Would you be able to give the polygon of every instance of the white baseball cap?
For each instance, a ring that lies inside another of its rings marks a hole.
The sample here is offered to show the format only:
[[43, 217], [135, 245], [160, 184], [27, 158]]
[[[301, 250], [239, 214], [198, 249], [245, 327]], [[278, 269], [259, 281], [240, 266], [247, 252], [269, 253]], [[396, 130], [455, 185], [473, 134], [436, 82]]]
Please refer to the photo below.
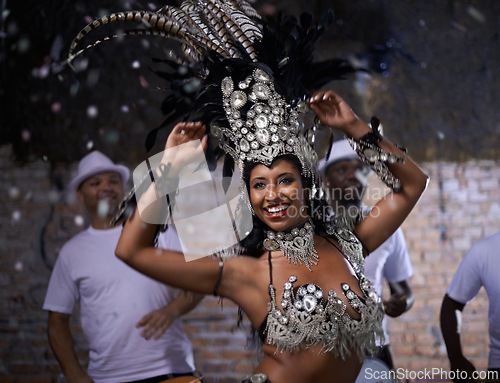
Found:
[[105, 172], [116, 172], [121, 176], [123, 184], [127, 182], [131, 173], [128, 168], [122, 165], [118, 165], [114, 163], [105, 155], [99, 151], [95, 150], [83, 157], [79, 162], [77, 175], [70, 181], [69, 188], [74, 191], [78, 190], [79, 187], [83, 181], [94, 175]]
[[334, 141], [331, 147], [330, 154], [328, 158], [324, 158], [319, 161], [318, 167], [321, 173], [324, 174], [329, 166], [339, 161], [355, 159], [359, 159], [359, 157], [355, 151], [352, 148], [347, 139], [341, 139], [343, 140]]

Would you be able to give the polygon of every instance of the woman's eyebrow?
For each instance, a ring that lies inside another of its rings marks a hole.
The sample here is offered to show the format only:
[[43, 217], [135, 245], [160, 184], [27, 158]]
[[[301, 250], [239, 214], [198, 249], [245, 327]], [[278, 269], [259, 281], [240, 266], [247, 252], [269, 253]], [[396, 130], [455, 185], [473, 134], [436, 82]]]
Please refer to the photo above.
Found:
[[294, 174], [290, 172], [285, 172], [280, 174], [279, 174], [277, 178], [278, 178], [285, 175], [289, 175], [294, 176]]

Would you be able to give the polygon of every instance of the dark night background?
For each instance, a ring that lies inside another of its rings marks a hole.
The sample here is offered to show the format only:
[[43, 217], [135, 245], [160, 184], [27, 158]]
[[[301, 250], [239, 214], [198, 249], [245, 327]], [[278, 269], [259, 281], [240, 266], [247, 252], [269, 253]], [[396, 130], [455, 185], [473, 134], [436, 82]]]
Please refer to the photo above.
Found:
[[[408, 147], [411, 155], [419, 161], [459, 161], [475, 158], [499, 159], [500, 108], [497, 91], [500, 87], [498, 72], [500, 61], [500, 2], [493, 0], [470, 1], [456, 0], [365, 0], [255, 1], [254, 6], [264, 14], [284, 10], [297, 15], [306, 10], [318, 18], [328, 8], [333, 9], [336, 21], [321, 41], [317, 57], [343, 56], [370, 67], [372, 74], [332, 85], [366, 121], [375, 113], [383, 122], [386, 135], [393, 141]], [[2, 0], [0, 65], [1, 75], [0, 145], [12, 144], [13, 157], [21, 165], [41, 158], [53, 164], [69, 163], [77, 160], [91, 149], [100, 149], [116, 160], [137, 163], [147, 155], [144, 144], [146, 134], [163, 121], [158, 102], [162, 101], [161, 82], [151, 71], [152, 57], [162, 57], [166, 50], [166, 40], [159, 37], [130, 37], [101, 44], [82, 55], [88, 69], [77, 74], [56, 64], [67, 55], [71, 39], [93, 18], [109, 12], [134, 9], [156, 9], [164, 4], [145, 1], [103, 0], [93, 1], [12, 1]]]

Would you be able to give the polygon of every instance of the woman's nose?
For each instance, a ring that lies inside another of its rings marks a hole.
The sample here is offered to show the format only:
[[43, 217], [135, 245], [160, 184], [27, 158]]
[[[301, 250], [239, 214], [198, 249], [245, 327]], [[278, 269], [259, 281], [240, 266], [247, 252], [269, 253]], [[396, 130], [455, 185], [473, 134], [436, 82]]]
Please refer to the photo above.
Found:
[[274, 185], [267, 185], [266, 188], [266, 192], [265, 197], [267, 201], [272, 201], [278, 198], [278, 194]]

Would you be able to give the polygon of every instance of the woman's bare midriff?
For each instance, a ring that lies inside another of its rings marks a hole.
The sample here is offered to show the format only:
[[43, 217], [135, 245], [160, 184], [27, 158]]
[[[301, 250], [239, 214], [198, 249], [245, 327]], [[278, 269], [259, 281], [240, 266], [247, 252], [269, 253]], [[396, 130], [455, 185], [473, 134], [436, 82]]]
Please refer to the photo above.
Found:
[[321, 352], [321, 346], [317, 346], [310, 349], [306, 349], [292, 353], [283, 351], [275, 354], [275, 347], [265, 344], [263, 346], [264, 357], [255, 372], [265, 373], [268, 377], [271, 383], [354, 383], [359, 373], [362, 363], [356, 353], [352, 351], [343, 359], [339, 357], [335, 358], [332, 352], [326, 353]]

